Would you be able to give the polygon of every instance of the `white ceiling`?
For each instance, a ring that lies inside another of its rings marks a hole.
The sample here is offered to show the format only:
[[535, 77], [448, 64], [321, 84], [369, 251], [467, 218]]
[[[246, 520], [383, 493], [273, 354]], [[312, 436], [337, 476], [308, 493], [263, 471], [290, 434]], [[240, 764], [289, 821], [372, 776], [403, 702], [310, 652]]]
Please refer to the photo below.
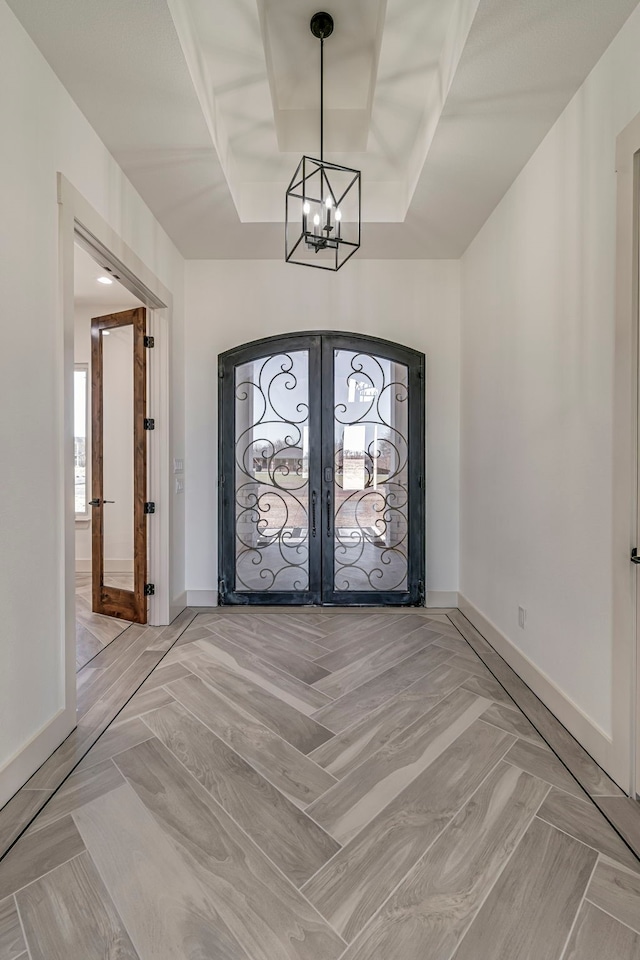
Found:
[[120, 310], [126, 310], [143, 305], [140, 301], [115, 279], [112, 284], [105, 284], [98, 282], [98, 277], [108, 276], [104, 268], [99, 265], [89, 254], [76, 243], [74, 249], [74, 306], [95, 310], [95, 316], [99, 316]]
[[[183, 254], [189, 258], [282, 258], [284, 193], [302, 152], [318, 155], [319, 42], [309, 33], [309, 18], [322, 4], [314, 0], [139, 0], [7, 0], [71, 94]], [[326, 157], [363, 171], [363, 236], [360, 257], [381, 258], [459, 257], [639, 1], [635, 0], [385, 0], [331, 0], [324, 7], [335, 17], [335, 32], [325, 43]]]

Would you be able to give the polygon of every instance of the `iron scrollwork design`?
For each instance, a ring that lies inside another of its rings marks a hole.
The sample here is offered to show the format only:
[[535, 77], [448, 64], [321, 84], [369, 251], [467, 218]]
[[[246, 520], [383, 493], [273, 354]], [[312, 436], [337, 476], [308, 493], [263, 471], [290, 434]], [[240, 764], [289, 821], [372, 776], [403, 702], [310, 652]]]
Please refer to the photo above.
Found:
[[306, 368], [308, 353], [278, 353], [237, 368], [235, 389], [236, 421], [235, 454], [236, 578], [239, 589], [249, 591], [302, 591], [309, 588], [308, 469], [304, 432], [309, 413], [307, 378], [300, 375], [302, 364]]
[[[334, 459], [336, 497], [334, 523], [334, 586], [337, 591], [362, 590], [390, 591], [407, 589], [408, 556], [408, 387], [406, 366], [367, 354], [336, 351], [336, 401], [334, 411], [336, 437]], [[350, 437], [357, 437], [354, 450], [349, 448]]]

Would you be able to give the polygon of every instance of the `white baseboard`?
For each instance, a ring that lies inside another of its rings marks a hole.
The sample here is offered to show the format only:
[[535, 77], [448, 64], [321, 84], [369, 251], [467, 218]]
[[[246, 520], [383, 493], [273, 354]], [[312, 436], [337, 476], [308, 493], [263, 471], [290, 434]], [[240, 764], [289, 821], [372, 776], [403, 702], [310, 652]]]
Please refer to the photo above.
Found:
[[[105, 558], [104, 565], [105, 572], [114, 573], [129, 573], [133, 572], [133, 559]], [[91, 572], [92, 567], [92, 563], [91, 559], [87, 559], [76, 557], [75, 566], [76, 572], [80, 573]]]
[[173, 599], [170, 605], [169, 618], [170, 616], [170, 624], [188, 605], [188, 596], [186, 591], [183, 592]]
[[458, 592], [454, 591], [427, 591], [426, 598], [426, 607], [430, 608], [433, 607], [453, 608], [458, 607]]
[[203, 606], [205, 607], [217, 606], [218, 602], [218, 598], [217, 591], [209, 590], [186, 590], [187, 606]]
[[7, 760], [0, 771], [0, 809], [18, 791], [70, 733], [76, 725], [75, 708], [67, 709], [63, 708], [34, 735], [20, 750]]
[[538, 667], [505, 635], [463, 595], [459, 594], [458, 608], [496, 651], [530, 688], [594, 759], [611, 775], [612, 740], [594, 721], [590, 719], [574, 701], [545, 673]]

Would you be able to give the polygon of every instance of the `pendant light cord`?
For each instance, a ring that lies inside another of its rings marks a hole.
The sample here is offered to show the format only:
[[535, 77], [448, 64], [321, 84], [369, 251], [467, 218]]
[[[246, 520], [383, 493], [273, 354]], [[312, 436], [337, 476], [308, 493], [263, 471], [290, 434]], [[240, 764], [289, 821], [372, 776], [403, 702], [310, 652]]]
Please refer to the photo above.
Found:
[[322, 163], [324, 159], [323, 153], [324, 135], [324, 50], [324, 38], [321, 38], [320, 67], [321, 79], [320, 88], [320, 142], [320, 159]]

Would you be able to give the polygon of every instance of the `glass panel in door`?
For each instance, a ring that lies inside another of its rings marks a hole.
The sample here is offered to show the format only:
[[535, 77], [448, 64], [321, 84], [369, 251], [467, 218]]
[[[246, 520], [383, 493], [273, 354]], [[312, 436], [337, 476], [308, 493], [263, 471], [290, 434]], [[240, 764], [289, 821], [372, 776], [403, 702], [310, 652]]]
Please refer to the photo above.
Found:
[[365, 592], [392, 593], [408, 591], [408, 531], [409, 479], [408, 456], [409, 416], [409, 370], [405, 364], [376, 355], [349, 350], [334, 350], [334, 389], [333, 408], [334, 430], [333, 497], [333, 589], [338, 603], [340, 593]]
[[309, 590], [310, 581], [309, 544], [310, 540], [309, 433], [309, 353], [305, 350], [278, 353], [241, 363], [234, 368], [235, 410], [234, 462], [235, 588], [236, 593], [303, 593]]
[[134, 587], [133, 565], [134, 557], [134, 371], [132, 359], [134, 354], [134, 326], [128, 325], [102, 330], [103, 452], [103, 540], [104, 562], [103, 585], [133, 591]]

